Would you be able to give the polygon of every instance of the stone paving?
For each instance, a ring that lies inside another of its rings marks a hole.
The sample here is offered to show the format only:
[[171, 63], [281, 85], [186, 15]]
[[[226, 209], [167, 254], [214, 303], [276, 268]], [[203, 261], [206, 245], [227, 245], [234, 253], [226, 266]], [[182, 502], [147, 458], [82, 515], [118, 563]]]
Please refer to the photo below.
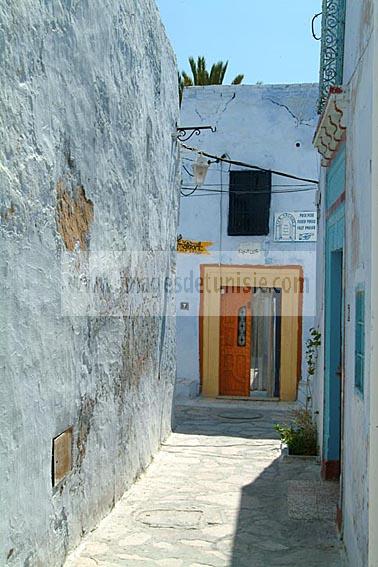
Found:
[[342, 547], [335, 532], [335, 516], [338, 488], [336, 483], [324, 483], [319, 480], [319, 467], [314, 461], [281, 458], [278, 439], [272, 425], [286, 417], [281, 404], [197, 400], [177, 408], [175, 430], [145, 473], [125, 495], [110, 514], [67, 560], [65, 567], [146, 567], [159, 565], [163, 567], [268, 567], [272, 566], [300, 567], [346, 567]]

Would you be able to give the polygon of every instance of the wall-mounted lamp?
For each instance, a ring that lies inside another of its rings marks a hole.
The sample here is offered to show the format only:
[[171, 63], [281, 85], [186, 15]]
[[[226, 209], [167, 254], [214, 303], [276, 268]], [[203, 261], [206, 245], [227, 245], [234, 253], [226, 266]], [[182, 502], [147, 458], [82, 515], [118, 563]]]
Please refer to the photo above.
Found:
[[199, 154], [196, 161], [193, 164], [193, 170], [195, 181], [196, 187], [203, 185], [211, 162], [205, 158], [202, 154]]

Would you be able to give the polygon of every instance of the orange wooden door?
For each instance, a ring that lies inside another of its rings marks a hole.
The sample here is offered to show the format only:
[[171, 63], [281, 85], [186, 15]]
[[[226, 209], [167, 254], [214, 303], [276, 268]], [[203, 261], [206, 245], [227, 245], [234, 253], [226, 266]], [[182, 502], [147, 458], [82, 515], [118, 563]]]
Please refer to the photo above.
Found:
[[251, 288], [231, 287], [222, 287], [221, 304], [220, 333], [220, 382], [219, 386], [220, 395], [235, 396], [249, 396], [250, 384], [251, 352]]

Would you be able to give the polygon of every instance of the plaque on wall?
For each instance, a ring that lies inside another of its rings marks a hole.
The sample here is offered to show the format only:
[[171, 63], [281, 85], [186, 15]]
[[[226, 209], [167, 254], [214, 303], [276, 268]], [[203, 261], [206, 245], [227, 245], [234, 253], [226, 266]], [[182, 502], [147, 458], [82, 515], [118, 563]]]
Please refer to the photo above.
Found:
[[287, 212], [276, 213], [274, 217], [274, 240], [281, 242], [315, 242], [317, 239], [317, 216], [316, 211], [293, 211]]

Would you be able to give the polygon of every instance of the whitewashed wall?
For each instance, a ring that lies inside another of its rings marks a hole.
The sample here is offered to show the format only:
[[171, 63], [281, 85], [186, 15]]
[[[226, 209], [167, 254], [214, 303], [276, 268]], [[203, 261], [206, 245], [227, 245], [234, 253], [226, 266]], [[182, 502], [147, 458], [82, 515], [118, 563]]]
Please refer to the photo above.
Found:
[[[199, 137], [195, 136], [187, 143], [219, 156], [226, 154], [233, 159], [255, 164], [263, 168], [283, 171], [315, 180], [319, 177], [319, 159], [312, 146], [312, 140], [317, 122], [316, 107], [318, 88], [313, 84], [297, 85], [256, 85], [192, 87], [185, 90], [180, 119], [182, 126], [210, 125], [217, 128], [216, 133], [202, 133]], [[315, 312], [316, 243], [277, 243], [273, 237], [273, 216], [275, 212], [290, 211], [312, 211], [316, 209], [315, 200], [316, 190], [303, 191], [305, 183], [273, 175], [273, 191], [295, 189], [299, 191], [272, 195], [270, 226], [270, 235], [261, 237], [231, 237], [227, 236], [228, 195], [197, 191], [192, 197], [181, 197], [180, 208], [179, 233], [186, 239], [211, 241], [213, 245], [208, 256], [193, 256], [178, 254], [177, 335], [178, 393], [185, 393], [184, 387], [180, 388], [180, 383], [190, 382], [199, 385], [199, 370], [198, 323], [199, 301], [198, 285], [193, 288], [192, 281], [198, 282], [200, 264], [209, 263], [286, 265], [303, 265], [307, 288], [304, 298], [303, 345], [307, 339], [309, 328], [313, 325]], [[228, 191], [229, 165], [211, 164], [204, 188]], [[191, 173], [193, 153], [182, 151], [183, 164]], [[258, 255], [244, 255], [238, 251], [244, 246], [261, 249]], [[193, 180], [183, 169], [183, 188], [193, 186]], [[189, 302], [189, 311], [180, 310], [181, 302]]]
[[[370, 324], [371, 304], [371, 220], [372, 186], [371, 173], [372, 169], [373, 53], [373, 2], [366, 0], [359, 2], [347, 0], [343, 86], [348, 98], [346, 152], [345, 252], [344, 257], [345, 283], [344, 342], [344, 406], [342, 459], [343, 537], [348, 554], [350, 566], [361, 567], [378, 564], [369, 562], [369, 494], [368, 487], [370, 471], [368, 466], [370, 411], [370, 375], [369, 354], [371, 350]], [[366, 323], [365, 350], [366, 355], [364, 379], [365, 383], [364, 397], [355, 387], [355, 297], [356, 287], [365, 287], [366, 299], [365, 305]], [[319, 430], [322, 434], [323, 410], [324, 351], [321, 347], [315, 391], [315, 405], [319, 413]], [[320, 327], [324, 326], [324, 265], [321, 259], [323, 247], [322, 240], [325, 236], [323, 231], [319, 242], [318, 289], [318, 319]], [[323, 170], [321, 188], [323, 205], [325, 201], [326, 170]], [[323, 206], [323, 223], [326, 212]]]
[[[1, 317], [0, 444], [0, 565], [43, 567], [61, 566], [68, 550], [105, 515], [146, 465], [170, 429], [171, 402], [175, 370], [175, 319], [164, 320], [161, 315], [174, 298], [160, 289], [156, 299], [161, 308], [156, 317], [131, 317], [129, 306], [111, 304], [122, 288], [119, 283], [132, 270], [127, 256], [116, 263], [112, 251], [158, 249], [166, 252], [157, 274], [169, 275], [174, 269], [178, 196], [177, 173], [177, 148], [172, 139], [178, 112], [176, 63], [153, 0], [113, 0], [72, 2], [24, 0], [0, 5], [0, 25], [2, 30], [0, 114], [2, 118], [0, 156]], [[73, 429], [73, 471], [56, 491], [51, 486], [52, 439], [71, 425]], [[87, 316], [76, 290], [82, 285], [83, 297], [94, 299], [94, 307]], [[69, 282], [62, 299], [62, 264], [68, 272]], [[97, 277], [88, 272], [89, 264]]]
[[[369, 567], [378, 567], [378, 533], [376, 528], [378, 523], [378, 484], [376, 480], [378, 476], [378, 382], [374, 378], [378, 364], [378, 299], [377, 294], [371, 293], [370, 334], [370, 350], [369, 363], [370, 369], [369, 398], [370, 410], [369, 459], [368, 463], [369, 477]], [[372, 191], [371, 214], [371, 274], [370, 287], [373, 291], [378, 288], [378, 256], [376, 252], [376, 244], [378, 240], [378, 81], [373, 80], [372, 89], [373, 104], [372, 125], [372, 143], [373, 147], [372, 158]], [[373, 77], [377, 75], [378, 63], [378, 0], [373, 1], [374, 34]]]
[[[350, 306], [351, 318], [345, 322], [345, 363], [344, 472], [344, 540], [347, 547], [351, 566], [362, 567], [368, 565], [368, 472], [370, 375], [368, 361], [365, 366], [365, 393], [363, 399], [354, 387], [355, 349], [355, 295], [356, 287], [361, 285], [365, 286], [366, 298], [365, 308], [368, 322], [371, 309], [371, 291], [369, 287], [371, 263], [371, 170], [372, 148], [372, 98], [373, 48], [371, 34], [373, 26], [372, 11], [372, 2], [368, 0], [356, 3], [352, 0], [347, 0], [345, 51], [344, 85], [347, 85], [350, 101], [347, 135], [346, 172], [346, 210], [345, 305]], [[370, 350], [370, 326], [367, 322], [365, 350], [367, 357]]]

